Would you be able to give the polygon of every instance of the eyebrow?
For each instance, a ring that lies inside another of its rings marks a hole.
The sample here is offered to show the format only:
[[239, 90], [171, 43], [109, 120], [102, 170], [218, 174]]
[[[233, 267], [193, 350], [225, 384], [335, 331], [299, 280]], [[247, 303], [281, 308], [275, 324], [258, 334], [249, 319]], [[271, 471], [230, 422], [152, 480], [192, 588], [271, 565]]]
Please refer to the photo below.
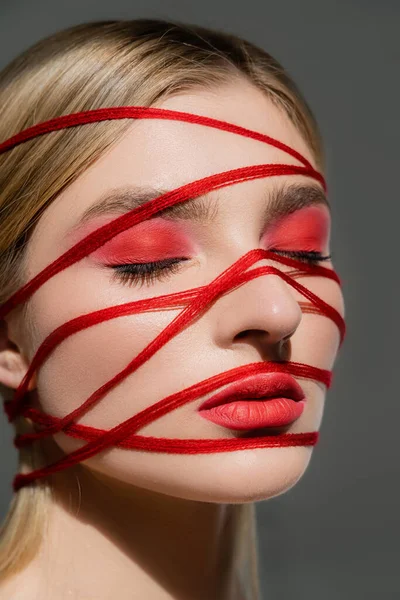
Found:
[[[263, 227], [269, 222], [311, 205], [324, 205], [331, 214], [331, 207], [323, 190], [316, 184], [286, 184], [274, 185], [267, 193], [266, 204], [263, 219]], [[110, 189], [84, 212], [77, 223], [73, 227], [72, 231], [76, 231], [95, 217], [107, 214], [124, 214], [169, 191], [165, 189], [134, 187]], [[170, 220], [189, 220], [201, 223], [210, 223], [217, 217], [219, 208], [218, 196], [211, 198], [209, 193], [198, 197], [189, 199], [165, 208], [154, 214], [150, 218], [161, 217]], [[244, 196], [244, 210], [246, 208]]]

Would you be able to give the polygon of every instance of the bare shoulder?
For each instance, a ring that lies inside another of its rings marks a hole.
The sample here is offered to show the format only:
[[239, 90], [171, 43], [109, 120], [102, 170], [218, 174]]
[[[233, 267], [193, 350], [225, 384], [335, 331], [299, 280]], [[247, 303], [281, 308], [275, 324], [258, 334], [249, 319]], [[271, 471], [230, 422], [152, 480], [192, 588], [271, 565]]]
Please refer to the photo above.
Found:
[[39, 583], [37, 575], [29, 569], [27, 569], [22, 572], [15, 575], [3, 581], [0, 580], [0, 600], [39, 600]]

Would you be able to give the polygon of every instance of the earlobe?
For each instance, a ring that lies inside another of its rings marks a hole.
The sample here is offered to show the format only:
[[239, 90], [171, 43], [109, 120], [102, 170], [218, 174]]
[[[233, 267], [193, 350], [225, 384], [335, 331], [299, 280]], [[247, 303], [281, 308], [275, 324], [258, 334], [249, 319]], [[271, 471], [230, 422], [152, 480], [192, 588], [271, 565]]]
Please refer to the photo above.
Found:
[[[6, 323], [3, 319], [0, 324], [0, 382], [7, 387], [14, 389], [18, 388], [26, 374], [28, 370], [29, 366], [21, 353], [15, 343], [9, 340], [7, 332], [8, 327]], [[30, 391], [36, 387], [36, 378], [34, 375], [29, 383], [28, 390]]]
[[[20, 385], [27, 371], [27, 367], [20, 353], [10, 349], [4, 349], [0, 351], [0, 382], [6, 386], [15, 389]], [[33, 382], [31, 381], [28, 389], [32, 389]]]

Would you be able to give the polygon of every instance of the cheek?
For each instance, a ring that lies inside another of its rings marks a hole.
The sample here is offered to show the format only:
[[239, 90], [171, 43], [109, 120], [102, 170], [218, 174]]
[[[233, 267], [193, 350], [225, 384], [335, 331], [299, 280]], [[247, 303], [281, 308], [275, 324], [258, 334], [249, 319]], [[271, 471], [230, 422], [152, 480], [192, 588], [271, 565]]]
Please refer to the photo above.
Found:
[[274, 248], [278, 250], [285, 250], [300, 251], [298, 250], [325, 252], [329, 246], [330, 222], [328, 212], [323, 207], [315, 206], [311, 206], [295, 212], [277, 221], [271, 226], [266, 234], [266, 241], [268, 248]]
[[[302, 318], [299, 326], [292, 338], [293, 355], [291, 360], [309, 364], [319, 368], [332, 370], [339, 350], [340, 336], [338, 327], [330, 318], [320, 313], [314, 313], [312, 304], [296, 290], [295, 297], [298, 302], [306, 304], [302, 308]], [[337, 311], [343, 318], [344, 314], [344, 307], [342, 291], [335, 281], [320, 277], [300, 277], [296, 280], [310, 291]]]
[[[43, 410], [58, 417], [62, 417], [79, 407], [99, 388], [120, 373], [169, 323], [176, 315], [177, 310], [158, 313], [146, 313], [122, 317], [98, 324], [69, 337], [56, 348], [43, 365], [38, 374], [37, 387]], [[106, 429], [122, 421], [150, 405], [158, 398], [150, 396], [160, 392], [154, 387], [154, 368], [160, 369], [159, 360], [156, 355], [107, 392], [92, 408], [79, 418], [80, 423]]]

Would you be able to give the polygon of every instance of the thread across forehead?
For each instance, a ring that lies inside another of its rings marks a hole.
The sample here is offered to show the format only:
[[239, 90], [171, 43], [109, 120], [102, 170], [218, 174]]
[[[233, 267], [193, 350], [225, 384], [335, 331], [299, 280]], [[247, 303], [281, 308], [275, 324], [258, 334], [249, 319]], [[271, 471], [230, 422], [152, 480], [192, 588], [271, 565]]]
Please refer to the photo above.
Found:
[[[178, 293], [110, 307], [77, 317], [53, 331], [40, 346], [12, 401], [4, 406], [10, 421], [20, 414], [28, 418], [42, 429], [34, 433], [16, 436], [14, 443], [19, 448], [60, 431], [89, 443], [50, 465], [26, 474], [17, 474], [13, 483], [14, 491], [39, 479], [78, 463], [113, 445], [131, 449], [143, 449], [156, 452], [191, 453], [216, 452], [250, 448], [300, 445], [314, 445], [318, 439], [318, 432], [255, 437], [247, 439], [186, 439], [150, 438], [136, 435], [139, 429], [170, 411], [224, 384], [248, 374], [281, 372], [318, 381], [329, 387], [332, 372], [302, 363], [266, 361], [243, 365], [204, 380], [160, 401], [107, 431], [79, 425], [75, 422], [91, 407], [104, 398], [105, 394], [132, 373], [222, 295], [256, 277], [274, 275], [280, 277], [309, 301], [301, 305], [302, 311], [318, 314], [331, 320], [339, 328], [341, 342], [344, 338], [345, 324], [339, 312], [297, 281], [298, 276], [328, 277], [340, 285], [340, 279], [333, 270], [277, 255], [261, 248], [250, 251], [205, 286]], [[279, 141], [264, 134], [211, 118], [170, 110], [142, 107], [112, 107], [62, 116], [36, 125], [19, 133], [0, 144], [0, 154], [9, 151], [28, 140], [55, 131], [98, 121], [131, 118], [149, 118], [179, 120], [223, 130], [274, 146], [297, 159], [301, 165], [275, 164], [251, 165], [208, 176], [170, 191], [127, 213], [123, 214], [89, 234], [39, 273], [6, 301], [0, 308], [0, 318], [4, 318], [14, 307], [25, 301], [50, 278], [83, 258], [120, 233], [167, 207], [213, 190], [245, 181], [285, 175], [305, 175], [317, 180], [326, 191], [325, 179], [301, 154]], [[68, 337], [86, 328], [120, 316], [181, 304], [184, 308], [163, 331], [123, 369], [97, 390], [72, 412], [59, 419], [32, 408], [25, 403], [30, 380], [52, 351]], [[285, 273], [275, 267], [265, 266], [248, 270], [252, 265], [265, 258], [293, 267], [291, 272]]]
[[[229, 132], [263, 142], [275, 147], [294, 157], [306, 167], [313, 168], [310, 162], [297, 151], [280, 141], [270, 136], [231, 123], [208, 117], [180, 111], [151, 107], [126, 106], [95, 109], [87, 111], [83, 111], [62, 116], [37, 124], [18, 133], [0, 144], [0, 154], [10, 150], [19, 144], [50, 132], [95, 122], [123, 119], [161, 119], [182, 121], [218, 129]], [[321, 182], [326, 190], [326, 185], [324, 181]]]

